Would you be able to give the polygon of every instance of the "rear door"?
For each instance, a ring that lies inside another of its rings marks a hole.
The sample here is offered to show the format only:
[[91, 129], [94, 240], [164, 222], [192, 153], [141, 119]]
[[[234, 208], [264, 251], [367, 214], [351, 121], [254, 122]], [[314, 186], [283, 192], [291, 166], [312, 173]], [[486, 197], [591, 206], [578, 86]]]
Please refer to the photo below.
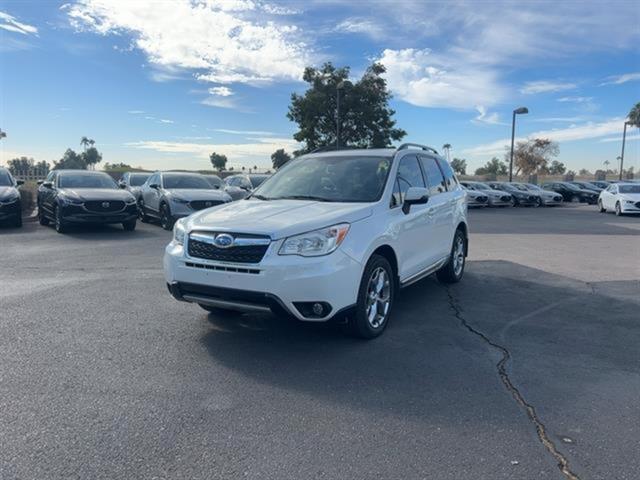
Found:
[[161, 175], [158, 173], [152, 175], [148, 182], [143, 191], [143, 199], [145, 208], [147, 212], [153, 215], [158, 215], [159, 205], [160, 193], [159, 189], [150, 188], [150, 185], [157, 184], [155, 185], [161, 186]]
[[448, 254], [451, 248], [453, 236], [452, 226], [453, 220], [453, 213], [455, 206], [455, 195], [453, 190], [457, 185], [452, 178], [451, 190], [447, 190], [447, 181], [435, 157], [426, 155], [420, 155], [420, 160], [426, 179], [429, 191], [428, 214], [430, 218], [431, 228], [429, 232], [429, 238], [431, 255], [430, 265]]

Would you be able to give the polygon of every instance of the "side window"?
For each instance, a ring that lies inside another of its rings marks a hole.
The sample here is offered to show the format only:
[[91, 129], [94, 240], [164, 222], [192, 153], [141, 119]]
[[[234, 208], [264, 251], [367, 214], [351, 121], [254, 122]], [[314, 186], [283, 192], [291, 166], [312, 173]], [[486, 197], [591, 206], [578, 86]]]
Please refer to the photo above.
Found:
[[457, 180], [454, 172], [450, 165], [446, 160], [439, 157], [438, 162], [444, 175], [445, 181], [446, 186], [448, 191], [455, 189], [457, 184]]
[[446, 191], [445, 180], [435, 158], [429, 157], [421, 157], [421, 160], [426, 177], [429, 190], [429, 195], [433, 196]]
[[400, 205], [403, 203], [406, 192], [411, 187], [420, 187], [425, 188], [425, 183], [417, 158], [414, 156], [406, 156], [401, 159], [398, 169], [397, 178], [398, 200]]
[[47, 182], [52, 182], [54, 178], [55, 172], [53, 171], [51, 171], [47, 176], [45, 180]]
[[155, 174], [151, 176], [148, 182], [149, 185], [155, 184], [159, 184], [159, 179], [160, 181], [159, 174]]

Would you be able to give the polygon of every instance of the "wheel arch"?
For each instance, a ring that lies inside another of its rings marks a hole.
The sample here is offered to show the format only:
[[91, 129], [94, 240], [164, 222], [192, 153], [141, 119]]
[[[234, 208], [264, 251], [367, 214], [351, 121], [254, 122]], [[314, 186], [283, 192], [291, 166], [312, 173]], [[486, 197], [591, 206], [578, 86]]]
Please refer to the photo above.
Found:
[[396, 287], [400, 286], [399, 285], [399, 270], [398, 259], [394, 249], [389, 244], [384, 244], [377, 247], [369, 256], [367, 263], [373, 255], [380, 255], [388, 260], [394, 272], [394, 278], [396, 283]]
[[456, 231], [460, 231], [462, 232], [464, 236], [465, 246], [465, 257], [468, 256], [469, 244], [468, 226], [466, 222], [464, 221], [460, 221], [456, 227]]

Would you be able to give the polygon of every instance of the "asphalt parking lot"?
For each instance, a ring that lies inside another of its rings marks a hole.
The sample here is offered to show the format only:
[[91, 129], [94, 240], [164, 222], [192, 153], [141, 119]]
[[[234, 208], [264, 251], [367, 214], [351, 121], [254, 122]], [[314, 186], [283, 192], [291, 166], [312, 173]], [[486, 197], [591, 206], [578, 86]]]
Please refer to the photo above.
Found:
[[640, 219], [598, 214], [593, 206], [471, 211], [471, 251], [464, 281], [447, 289], [431, 277], [408, 288], [399, 297], [389, 328], [381, 338], [366, 343], [344, 336], [339, 328], [294, 323], [269, 316], [213, 317], [196, 306], [174, 301], [166, 292], [160, 259], [171, 234], [156, 226], [140, 224], [134, 233], [115, 227], [73, 231], [65, 236], [31, 222], [20, 230], [0, 229], [0, 477], [4, 479], [457, 479], [640, 479]]

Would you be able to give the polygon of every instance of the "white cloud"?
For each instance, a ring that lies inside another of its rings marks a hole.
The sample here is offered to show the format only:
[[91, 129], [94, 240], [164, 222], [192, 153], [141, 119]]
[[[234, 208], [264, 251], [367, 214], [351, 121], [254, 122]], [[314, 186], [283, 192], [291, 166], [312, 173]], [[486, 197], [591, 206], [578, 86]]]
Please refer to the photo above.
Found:
[[578, 86], [574, 83], [565, 83], [549, 81], [532, 81], [526, 83], [520, 90], [521, 93], [526, 94], [536, 94], [541, 93], [556, 92], [574, 89]]
[[[532, 133], [526, 137], [522, 137], [516, 138], [516, 141], [525, 140], [528, 138], [547, 138], [560, 143], [597, 138], [617, 133], [621, 131], [625, 119], [619, 118], [614, 118], [603, 122], [597, 123], [590, 122], [580, 125], [573, 125], [567, 128], [561, 129], [544, 130]], [[504, 152], [506, 147], [510, 145], [510, 138], [503, 139], [469, 148], [463, 150], [463, 153], [473, 156], [483, 156], [498, 155]]]
[[493, 70], [480, 65], [469, 63], [458, 64], [446, 57], [435, 55], [428, 49], [405, 49], [399, 50], [385, 49], [378, 60], [387, 67], [385, 77], [392, 92], [400, 99], [417, 106], [466, 109], [474, 109], [478, 105], [491, 106], [501, 101], [505, 95], [505, 89], [498, 83], [497, 74]]
[[141, 110], [129, 110], [127, 113], [135, 115], [144, 114], [145, 112]]
[[[296, 26], [280, 24], [264, 18], [270, 8], [260, 2], [233, 0], [218, 2], [212, 1], [180, 0], [155, 2], [152, 9], [146, 2], [109, 0], [80, 0], [66, 8], [70, 21], [78, 30], [89, 30], [103, 35], [127, 33], [132, 36], [134, 45], [145, 54], [152, 65], [163, 70], [195, 70], [198, 79], [220, 83], [245, 83], [280, 80], [298, 80], [309, 61], [309, 48], [297, 38], [301, 36]], [[253, 12], [253, 20], [248, 19], [246, 11]]]
[[175, 122], [169, 119], [159, 119], [160, 124], [161, 123], [168, 124], [172, 124]]
[[572, 123], [584, 121], [586, 119], [583, 117], [576, 116], [574, 117], [553, 117], [531, 118], [530, 120], [535, 122], [556, 123]]
[[253, 143], [237, 143], [227, 144], [205, 143], [174, 142], [168, 141], [142, 141], [125, 143], [125, 146], [140, 149], [150, 150], [161, 153], [172, 154], [186, 154], [197, 158], [208, 159], [209, 155], [214, 151], [226, 155], [230, 161], [235, 161], [250, 160], [254, 162], [270, 165], [270, 155], [276, 150], [280, 148], [284, 148], [289, 151], [299, 148], [299, 144], [290, 138], [257, 138], [253, 139]]
[[[599, 141], [599, 142], [604, 143], [616, 142], [621, 144], [622, 142], [622, 134], [620, 134], [620, 136], [604, 138], [600, 140]], [[640, 135], [636, 134], [637, 135], [627, 135], [625, 142], [634, 141], [640, 140]]]
[[220, 87], [215, 87], [209, 88], [208, 92], [212, 95], [216, 96], [227, 97], [233, 95], [233, 91], [229, 88], [224, 86], [218, 86]]
[[221, 129], [213, 129], [213, 131], [223, 133], [238, 135], [242, 135], [263, 136], [273, 136], [274, 133], [266, 131], [251, 131], [243, 130]]
[[9, 14], [5, 12], [0, 11], [0, 28], [5, 30], [26, 35], [37, 35], [38, 29], [34, 26], [19, 22], [16, 18]]
[[568, 102], [579, 103], [590, 103], [593, 99], [593, 97], [573, 96], [574, 97], [570, 96], [566, 97], [562, 97], [557, 99], [558, 102], [562, 102], [564, 103]]
[[600, 86], [616, 84], [621, 84], [626, 83], [632, 81], [640, 81], [640, 72], [636, 72], [634, 73], [630, 73], [614, 76], [608, 77], [604, 82], [600, 84]]
[[200, 103], [207, 106], [220, 108], [235, 109], [239, 107], [235, 99], [228, 97], [211, 96], [202, 100]]
[[495, 125], [504, 125], [506, 124], [500, 121], [498, 113], [496, 112], [489, 113], [484, 106], [477, 106], [476, 109], [479, 113], [478, 116], [473, 119], [472, 122], [477, 123], [483, 123]]
[[372, 19], [360, 18], [355, 17], [346, 19], [338, 24], [333, 31], [341, 33], [360, 34], [367, 35], [375, 39], [387, 36], [386, 35], [385, 27]]

